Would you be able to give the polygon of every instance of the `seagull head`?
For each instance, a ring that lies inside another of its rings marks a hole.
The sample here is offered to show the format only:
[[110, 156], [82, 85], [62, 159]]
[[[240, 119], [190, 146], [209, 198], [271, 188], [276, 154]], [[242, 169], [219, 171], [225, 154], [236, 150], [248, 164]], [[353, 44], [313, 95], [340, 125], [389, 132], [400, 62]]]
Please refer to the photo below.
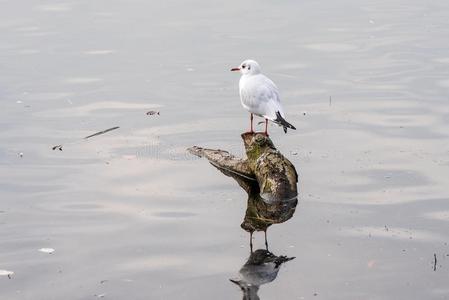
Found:
[[233, 68], [232, 67], [231, 71], [238, 71], [243, 75], [254, 75], [260, 73], [260, 68], [259, 64], [256, 61], [249, 59], [242, 62], [239, 67]]

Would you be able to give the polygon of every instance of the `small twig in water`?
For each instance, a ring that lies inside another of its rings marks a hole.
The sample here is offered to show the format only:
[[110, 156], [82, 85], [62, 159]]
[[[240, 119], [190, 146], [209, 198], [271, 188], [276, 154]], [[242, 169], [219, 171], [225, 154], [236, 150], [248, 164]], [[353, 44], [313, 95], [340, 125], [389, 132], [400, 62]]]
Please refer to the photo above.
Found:
[[116, 126], [99, 132], [97, 132], [91, 135], [84, 137], [84, 139], [86, 139], [99, 135], [103, 134], [108, 132], [119, 128], [120, 127]]
[[[85, 140], [90, 138], [96, 136], [103, 134], [116, 129], [121, 128], [117, 126], [110, 128], [90, 135], [83, 138]], [[52, 150], [57, 150], [57, 149], [61, 151], [63, 150], [63, 146], [61, 143], [60, 145], [56, 145], [52, 147]], [[74, 144], [80, 141], [74, 141], [69, 143], [70, 144]]]
[[434, 265], [433, 270], [436, 271], [437, 264], [437, 260], [436, 253], [434, 253]]

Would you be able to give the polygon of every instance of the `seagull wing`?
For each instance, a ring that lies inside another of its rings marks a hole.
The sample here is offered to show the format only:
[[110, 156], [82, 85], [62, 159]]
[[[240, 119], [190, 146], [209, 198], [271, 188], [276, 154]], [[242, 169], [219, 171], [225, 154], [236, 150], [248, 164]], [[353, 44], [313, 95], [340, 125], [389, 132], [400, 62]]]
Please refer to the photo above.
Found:
[[268, 119], [274, 121], [277, 117], [277, 111], [284, 117], [283, 109], [280, 102], [280, 98], [279, 91], [277, 87], [272, 80], [265, 76], [261, 77], [261, 83], [259, 87], [258, 97], [261, 105], [264, 112], [263, 116]]
[[280, 101], [280, 97], [278, 89], [274, 83], [267, 77], [261, 74], [245, 82], [245, 86], [241, 90], [242, 103], [250, 112], [264, 117], [272, 121], [276, 120], [278, 111], [283, 117], [284, 113]]

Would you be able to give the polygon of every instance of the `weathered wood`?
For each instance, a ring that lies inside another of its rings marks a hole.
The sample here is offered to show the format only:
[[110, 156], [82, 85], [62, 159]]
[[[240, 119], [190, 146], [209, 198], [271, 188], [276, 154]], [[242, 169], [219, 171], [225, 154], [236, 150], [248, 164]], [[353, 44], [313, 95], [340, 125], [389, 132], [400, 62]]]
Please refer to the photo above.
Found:
[[285, 200], [292, 199], [297, 196], [297, 187], [298, 177], [294, 165], [279, 152], [275, 147], [270, 138], [263, 134], [245, 133], [242, 136], [244, 143], [247, 156], [247, 162], [250, 168], [253, 172], [259, 184], [261, 197], [268, 203]]
[[249, 167], [248, 163], [244, 159], [238, 158], [226, 151], [222, 150], [217, 150], [198, 147], [195, 146], [188, 149], [189, 152], [199, 157], [204, 157], [209, 160], [210, 163], [218, 168], [223, 169], [241, 176], [252, 180], [256, 180], [254, 173]]
[[238, 158], [226, 151], [201, 148], [196, 146], [188, 149], [189, 152], [200, 157], [204, 157], [224, 174], [235, 179], [239, 184], [248, 194], [248, 204], [244, 221], [240, 226], [248, 232], [261, 231], [266, 231], [270, 225], [284, 222], [292, 217], [295, 211], [297, 203], [297, 187], [298, 177], [294, 165], [279, 152], [275, 147], [270, 138], [260, 133], [244, 133], [242, 135], [247, 157], [246, 159]]

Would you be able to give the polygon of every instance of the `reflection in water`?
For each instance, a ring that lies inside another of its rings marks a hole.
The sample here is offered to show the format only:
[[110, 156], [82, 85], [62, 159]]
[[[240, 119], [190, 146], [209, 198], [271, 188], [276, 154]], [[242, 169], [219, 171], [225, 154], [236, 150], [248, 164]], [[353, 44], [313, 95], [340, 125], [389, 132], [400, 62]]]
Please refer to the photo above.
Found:
[[[239, 272], [239, 279], [229, 279], [240, 287], [243, 293], [243, 299], [251, 300], [259, 299], [258, 292], [260, 286], [275, 280], [282, 264], [293, 259], [286, 256], [276, 256], [268, 250], [267, 231], [269, 226], [287, 221], [293, 216], [298, 202], [297, 197], [297, 188], [298, 176], [293, 164], [278, 151], [268, 136], [257, 133], [243, 133], [242, 138], [244, 143], [247, 159], [239, 159], [226, 151], [201, 148], [196, 146], [189, 148], [189, 152], [200, 157], [206, 157], [210, 163], [227, 176], [232, 177], [248, 193], [247, 208], [241, 227], [250, 234], [250, 246], [251, 252], [250, 256]], [[265, 235], [265, 249], [259, 249], [253, 252], [252, 235], [256, 231], [263, 231]]]
[[[237, 280], [231, 279], [231, 281], [239, 286], [243, 293], [243, 300], [253, 300], [260, 299], [257, 294], [260, 285], [266, 284], [275, 280], [282, 264], [295, 258], [293, 257], [277, 256], [268, 251], [267, 232], [267, 228], [273, 224], [285, 222], [292, 217], [295, 211], [297, 203], [297, 197], [291, 200], [281, 201], [269, 204], [263, 201], [259, 194], [259, 190], [257, 182], [251, 181], [234, 174], [227, 174], [238, 181], [241, 186], [248, 192], [248, 197], [247, 208], [244, 219], [241, 225], [242, 228], [250, 233], [250, 244], [251, 254], [247, 261], [240, 270], [240, 279]], [[265, 235], [265, 243], [266, 249], [259, 249], [253, 252], [252, 235], [254, 231], [264, 231]]]
[[267, 232], [267, 228], [273, 224], [283, 223], [291, 218], [295, 211], [298, 202], [297, 197], [268, 203], [261, 197], [260, 192], [259, 184], [255, 181], [224, 169], [220, 168], [219, 169], [222, 173], [235, 179], [239, 184], [248, 194], [247, 207], [244, 219], [241, 226], [244, 230], [250, 233], [250, 247], [252, 252], [252, 234], [256, 231], [263, 231], [265, 234], [265, 246], [268, 251]]
[[282, 264], [295, 258], [296, 257], [277, 256], [265, 249], [259, 249], [251, 253], [251, 254], [247, 261], [242, 267], [239, 272], [240, 278], [238, 279], [230, 279], [230, 281], [238, 285], [241, 289], [243, 293], [243, 300], [253, 300], [260, 299], [257, 294], [260, 286], [261, 285], [271, 282], [275, 280]]
[[268, 204], [262, 200], [259, 194], [249, 194], [246, 213], [245, 214], [244, 220], [241, 225], [243, 229], [250, 233], [250, 247], [252, 252], [252, 235], [254, 231], [264, 231], [265, 235], [265, 246], [268, 251], [267, 228], [273, 224], [285, 222], [292, 217], [295, 211], [298, 200], [295, 198], [291, 200], [281, 201], [282, 202]]
[[[271, 282], [275, 280], [282, 264], [295, 258], [296, 257], [278, 256], [268, 251], [267, 230], [269, 226], [287, 221], [293, 216], [298, 202], [297, 197], [267, 203], [260, 194], [260, 190], [258, 182], [242, 176], [234, 172], [219, 168], [222, 173], [235, 179], [239, 184], [248, 194], [247, 207], [244, 219], [241, 226], [244, 230], [250, 233], [250, 245], [251, 253], [248, 259], [239, 271], [240, 279], [231, 279], [229, 280], [239, 286], [243, 294], [243, 300], [255, 300], [260, 299], [257, 293], [261, 285]], [[253, 252], [252, 235], [255, 231], [263, 231], [265, 234], [265, 243], [266, 249], [259, 249]]]

